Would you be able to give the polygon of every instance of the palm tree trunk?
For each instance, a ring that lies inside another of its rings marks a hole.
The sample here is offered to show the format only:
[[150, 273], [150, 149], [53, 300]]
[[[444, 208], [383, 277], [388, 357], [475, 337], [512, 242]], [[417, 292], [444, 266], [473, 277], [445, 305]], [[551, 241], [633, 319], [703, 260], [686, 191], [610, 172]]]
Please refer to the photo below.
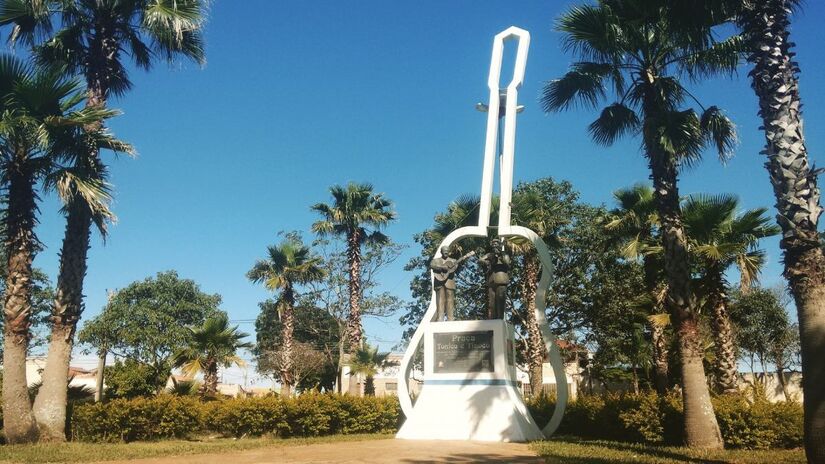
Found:
[[338, 349], [337, 370], [336, 374], [337, 378], [336, 389], [338, 394], [343, 394], [343, 366], [345, 354], [346, 336], [346, 325], [343, 321], [336, 317], [335, 319], [339, 334]]
[[777, 379], [780, 385], [781, 389], [783, 393], [784, 400], [786, 401], [790, 400], [790, 395], [788, 389], [787, 382], [785, 378], [785, 368], [782, 362], [778, 362], [776, 365], [776, 371]]
[[[46, 367], [43, 374], [43, 385], [34, 403], [34, 413], [44, 439], [51, 441], [65, 441], [64, 423], [67, 405], [67, 377], [76, 328], [83, 310], [83, 288], [87, 267], [87, 259], [92, 220], [92, 213], [80, 199], [71, 201], [68, 210], [65, 233], [61, 251], [60, 267], [53, 313], [53, 325]], [[105, 107], [107, 98], [109, 77], [106, 72], [109, 59], [117, 53], [116, 43], [106, 30], [99, 30], [92, 45], [95, 65], [88, 70], [86, 77], [88, 92], [86, 107]], [[87, 161], [91, 166], [100, 164], [98, 148], [91, 148]], [[94, 123], [84, 129], [88, 131], [98, 130], [101, 123]]]
[[712, 312], [712, 323], [714, 335], [714, 345], [716, 357], [715, 366], [717, 373], [717, 384], [720, 391], [725, 394], [738, 393], [738, 370], [736, 353], [731, 322], [727, 309], [727, 298], [725, 294], [722, 272], [717, 266], [707, 265], [708, 272], [709, 302]]
[[347, 250], [349, 269], [349, 298], [350, 308], [347, 331], [350, 351], [353, 352], [362, 346], [363, 329], [361, 321], [361, 311], [360, 307], [361, 291], [361, 279], [360, 275], [361, 257], [360, 240], [359, 231], [355, 230], [347, 238], [348, 243]]
[[205, 394], [204, 396], [213, 398], [217, 396], [218, 386], [218, 368], [217, 361], [210, 357], [206, 362], [204, 377], [204, 387]]
[[[658, 394], [663, 395], [668, 391], [669, 379], [668, 342], [663, 324], [651, 323], [652, 349], [655, 383], [656, 390]], [[656, 265], [652, 256], [644, 256], [643, 263], [644, 277], [646, 289], [651, 299], [654, 309], [654, 313], [661, 312], [658, 291], [659, 283], [657, 279]]]
[[6, 442], [12, 444], [32, 442], [36, 440], [38, 433], [29, 398], [26, 374], [26, 356], [30, 334], [32, 267], [37, 239], [34, 234], [36, 203], [36, 195], [34, 191], [32, 177], [25, 167], [11, 166], [9, 170], [8, 210], [6, 220], [7, 235], [5, 244], [8, 255], [7, 264], [6, 290], [4, 297], [4, 340], [3, 363], [3, 423]]
[[283, 298], [285, 303], [282, 317], [283, 330], [282, 353], [283, 358], [281, 363], [280, 374], [281, 382], [282, 386], [281, 391], [282, 396], [289, 397], [291, 394], [293, 383], [293, 370], [292, 366], [293, 360], [294, 309], [294, 294], [291, 286], [287, 286], [284, 290]]
[[779, 244], [784, 251], [785, 275], [795, 300], [799, 318], [803, 375], [805, 448], [809, 462], [825, 462], [825, 387], [825, 363], [820, 359], [825, 350], [825, 258], [819, 246], [817, 223], [821, 211], [817, 175], [809, 164], [807, 149], [805, 145], [797, 74], [798, 66], [792, 59], [789, 31], [791, 2], [787, 0], [765, 0], [752, 3], [752, 10], [742, 18], [743, 27], [749, 40], [752, 86], [758, 98], [766, 139], [766, 147], [763, 152], [768, 159], [765, 165], [769, 173], [776, 200], [777, 220], [784, 233]]
[[662, 395], [666, 394], [669, 384], [669, 372], [668, 349], [668, 345], [664, 327], [658, 324], [652, 324], [652, 335], [654, 362], [655, 382], [656, 390], [658, 394]]
[[78, 202], [73, 202], [69, 208], [61, 255], [59, 275], [52, 319], [53, 324], [46, 366], [42, 375], [42, 385], [35, 400], [33, 410], [40, 432], [40, 440], [61, 442], [66, 440], [65, 429], [67, 401], [67, 380], [75, 332], [82, 308], [82, 290], [86, 269], [86, 261], [90, 235], [91, 215], [86, 206]]
[[[682, 392], [685, 415], [685, 442], [688, 447], [722, 449], [723, 442], [711, 401], [703, 364], [703, 353], [694, 296], [691, 289], [691, 273], [684, 229], [682, 224], [677, 183], [677, 166], [674, 158], [659, 147], [652, 129], [645, 120], [645, 143], [650, 163], [656, 203], [661, 223], [661, 233], [664, 252], [664, 265], [668, 288], [666, 304], [675, 326], [681, 364]], [[645, 117], [649, 118], [652, 114], [651, 102], [656, 100], [647, 97]]]
[[543, 363], [546, 349], [535, 314], [535, 300], [539, 277], [540, 265], [535, 251], [531, 251], [524, 256], [524, 278], [523, 282], [524, 318], [528, 334], [527, 345], [527, 353], [531, 394], [535, 397], [541, 394], [543, 385]]

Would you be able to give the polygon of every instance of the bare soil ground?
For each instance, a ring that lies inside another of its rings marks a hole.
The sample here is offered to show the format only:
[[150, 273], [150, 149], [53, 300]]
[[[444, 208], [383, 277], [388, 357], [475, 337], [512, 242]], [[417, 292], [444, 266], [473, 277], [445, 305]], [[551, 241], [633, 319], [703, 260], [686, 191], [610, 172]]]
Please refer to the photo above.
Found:
[[404, 464], [427, 463], [498, 463], [535, 464], [544, 462], [526, 444], [453, 441], [414, 441], [389, 439], [352, 442], [328, 443], [279, 447], [267, 447], [237, 452], [141, 459], [124, 461], [106, 461], [107, 464], [265, 464], [294, 463], [298, 464], [319, 463], [400, 463]]

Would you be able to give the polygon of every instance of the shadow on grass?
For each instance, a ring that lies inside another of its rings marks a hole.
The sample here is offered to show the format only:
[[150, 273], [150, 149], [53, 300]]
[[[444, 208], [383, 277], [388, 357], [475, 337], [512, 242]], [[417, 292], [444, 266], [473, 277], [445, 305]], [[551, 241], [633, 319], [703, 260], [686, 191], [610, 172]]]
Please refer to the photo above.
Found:
[[[553, 464], [614, 464], [618, 462], [629, 462], [638, 461], [643, 462], [666, 459], [676, 463], [707, 464], [727, 464], [731, 461], [688, 456], [675, 448], [660, 446], [597, 440], [589, 440], [572, 437], [555, 437], [542, 443], [538, 448], [539, 454]], [[560, 449], [553, 446], [554, 442], [567, 445]], [[571, 452], [577, 452], [575, 456], [571, 456]]]

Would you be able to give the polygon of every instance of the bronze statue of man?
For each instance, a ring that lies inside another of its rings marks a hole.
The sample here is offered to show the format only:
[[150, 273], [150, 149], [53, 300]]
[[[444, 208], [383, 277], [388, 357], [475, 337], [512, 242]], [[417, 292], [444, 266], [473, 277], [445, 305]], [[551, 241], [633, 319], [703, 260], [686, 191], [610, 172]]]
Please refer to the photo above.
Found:
[[446, 314], [447, 320], [454, 320], [455, 304], [455, 287], [456, 289], [455, 277], [459, 264], [475, 253], [471, 252], [458, 259], [452, 258], [452, 250], [448, 247], [441, 247], [441, 257], [436, 257], [431, 261], [430, 267], [433, 273], [433, 287], [435, 291], [437, 312], [436, 321], [443, 321]]
[[509, 281], [509, 271], [511, 264], [511, 258], [505, 249], [504, 243], [499, 238], [495, 238], [490, 241], [491, 251], [478, 260], [487, 268], [487, 315], [488, 319], [503, 319], [506, 306], [507, 288]]

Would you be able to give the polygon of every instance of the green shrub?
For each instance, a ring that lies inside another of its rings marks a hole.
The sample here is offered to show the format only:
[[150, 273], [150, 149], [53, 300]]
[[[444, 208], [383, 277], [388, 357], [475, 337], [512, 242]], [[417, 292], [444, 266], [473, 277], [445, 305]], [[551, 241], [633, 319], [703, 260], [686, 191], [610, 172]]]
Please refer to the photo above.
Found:
[[802, 442], [802, 408], [800, 404], [792, 402], [771, 403], [763, 399], [751, 403], [742, 396], [738, 395], [727, 395], [714, 398], [713, 402], [720, 428], [727, 445], [734, 448], [758, 449], [781, 448], [788, 448], [800, 446]]
[[[652, 391], [638, 394], [624, 394], [582, 395], [575, 401], [569, 403], [558, 433], [588, 438], [659, 444], [678, 444], [682, 443], [683, 419], [683, 408], [680, 394], [672, 391], [662, 398]], [[764, 400], [751, 402], [741, 395], [727, 395], [712, 399], [722, 435], [728, 447], [754, 449], [799, 447], [802, 443], [802, 406], [794, 402], [770, 403]], [[529, 401], [528, 406], [537, 422], [544, 424], [552, 412], [555, 403], [546, 397]]]
[[204, 428], [228, 436], [240, 437], [245, 436], [257, 436], [276, 433], [279, 427], [283, 427], [285, 415], [283, 401], [274, 395], [269, 397], [257, 398], [231, 399], [219, 401], [214, 401], [204, 404], [203, 423]]
[[195, 399], [177, 397], [169, 395], [162, 395], [154, 398], [118, 399], [104, 403], [93, 403], [78, 405], [74, 409], [72, 419], [72, 435], [74, 439], [85, 441], [119, 441], [152, 440], [164, 438], [182, 438], [200, 429], [201, 419], [201, 404]]
[[400, 405], [396, 397], [376, 398], [314, 393], [307, 393], [287, 400], [276, 396], [257, 398], [230, 399], [202, 402], [196, 398], [165, 395], [153, 398], [117, 399], [109, 402], [77, 405], [72, 418], [73, 438], [82, 441], [119, 441], [152, 440], [164, 438], [181, 438], [193, 433], [213, 432], [236, 437], [271, 434], [283, 437], [300, 436], [316, 436], [333, 434], [388, 433], [397, 431], [401, 418]]

